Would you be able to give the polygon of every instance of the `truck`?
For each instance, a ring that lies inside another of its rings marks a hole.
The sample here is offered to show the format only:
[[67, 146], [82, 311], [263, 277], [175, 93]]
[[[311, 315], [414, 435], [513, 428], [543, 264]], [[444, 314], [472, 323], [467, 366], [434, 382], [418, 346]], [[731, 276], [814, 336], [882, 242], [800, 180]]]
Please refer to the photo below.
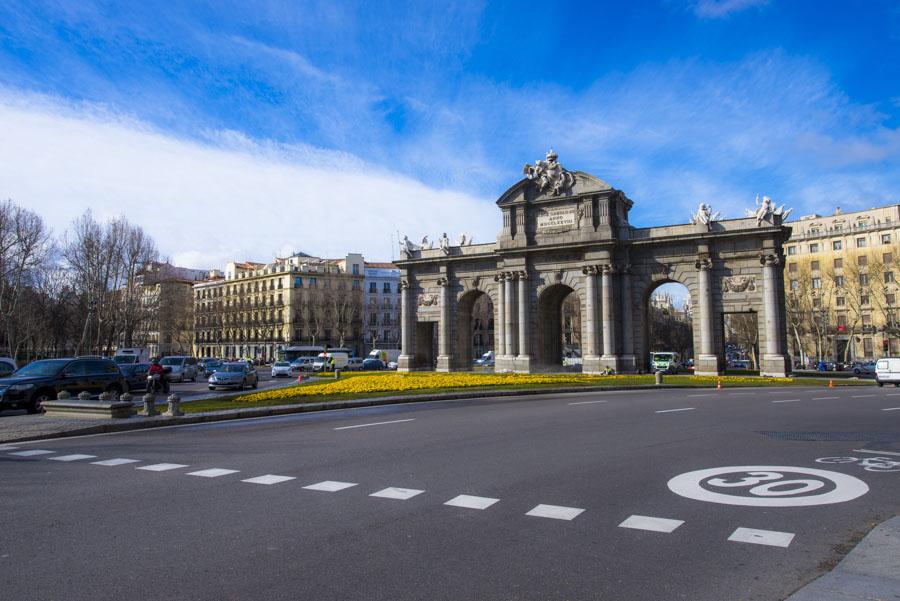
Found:
[[345, 369], [349, 362], [349, 353], [337, 351], [334, 352], [320, 353], [313, 363], [313, 371], [328, 371], [332, 369]]
[[123, 347], [116, 350], [113, 358], [114, 362], [121, 365], [126, 364], [146, 363], [150, 361], [149, 350], [145, 347]]
[[374, 349], [369, 353], [368, 358], [374, 358], [379, 359], [386, 365], [391, 362], [397, 362], [400, 355], [400, 349]]
[[672, 352], [653, 352], [650, 356], [650, 363], [652, 371], [663, 371], [669, 373], [677, 373], [680, 367], [680, 363], [679, 354]]

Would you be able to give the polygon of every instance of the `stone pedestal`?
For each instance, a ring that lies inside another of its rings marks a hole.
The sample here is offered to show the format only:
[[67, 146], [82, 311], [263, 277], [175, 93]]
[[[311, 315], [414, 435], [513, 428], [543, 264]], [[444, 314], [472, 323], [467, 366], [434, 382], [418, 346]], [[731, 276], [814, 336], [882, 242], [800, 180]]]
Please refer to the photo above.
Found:
[[712, 376], [721, 375], [722, 370], [718, 355], [700, 355], [698, 359], [695, 362], [695, 367], [694, 374], [701, 376]]
[[760, 362], [760, 375], [771, 377], [786, 377], [791, 370], [791, 365], [788, 357], [781, 355], [762, 355]]

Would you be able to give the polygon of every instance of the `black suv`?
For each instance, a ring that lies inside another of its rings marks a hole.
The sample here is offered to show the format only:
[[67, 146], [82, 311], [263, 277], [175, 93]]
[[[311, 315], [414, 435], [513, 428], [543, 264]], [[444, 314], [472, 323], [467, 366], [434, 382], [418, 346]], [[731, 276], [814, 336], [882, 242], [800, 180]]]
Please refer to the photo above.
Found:
[[97, 358], [69, 358], [67, 359], [51, 359], [35, 361], [21, 368], [8, 377], [0, 378], [0, 409], [25, 408], [30, 413], [38, 413], [44, 401], [56, 399], [56, 395], [62, 391], [67, 391], [74, 397], [84, 391], [93, 394], [104, 392], [119, 394], [128, 390], [126, 382], [116, 363], [109, 359]]

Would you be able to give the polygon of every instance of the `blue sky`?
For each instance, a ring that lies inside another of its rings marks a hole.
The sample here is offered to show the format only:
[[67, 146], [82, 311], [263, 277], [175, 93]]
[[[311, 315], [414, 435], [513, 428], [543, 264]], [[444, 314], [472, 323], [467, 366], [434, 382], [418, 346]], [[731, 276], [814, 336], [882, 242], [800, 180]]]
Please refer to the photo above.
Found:
[[493, 201], [520, 177], [522, 164], [540, 158], [552, 144], [566, 168], [591, 172], [626, 192], [635, 202], [631, 222], [638, 226], [684, 222], [700, 200], [736, 218], [759, 191], [795, 208], [795, 214], [859, 209], [900, 201], [900, 5], [896, 2], [828, 2], [733, 0], [562, 3], [244, 2], [11, 2], [0, 3], [0, 130], [8, 133], [0, 151], [0, 195], [36, 208], [60, 231], [88, 206], [101, 215], [123, 214], [146, 227], [170, 257], [193, 266], [217, 266], [229, 258], [265, 260], [293, 249], [334, 256], [357, 250], [374, 259], [391, 258], [391, 235], [467, 231], [481, 242], [493, 239], [499, 224]]

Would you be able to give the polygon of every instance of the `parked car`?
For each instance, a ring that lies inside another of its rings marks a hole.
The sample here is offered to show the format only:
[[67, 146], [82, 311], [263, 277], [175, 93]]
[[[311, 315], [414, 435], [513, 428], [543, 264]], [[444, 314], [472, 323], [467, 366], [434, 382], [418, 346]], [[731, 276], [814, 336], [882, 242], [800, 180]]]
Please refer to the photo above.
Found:
[[222, 363], [221, 359], [213, 358], [204, 358], [199, 360], [197, 365], [198, 373], [201, 373], [206, 376], [211, 375]]
[[137, 363], [123, 364], [119, 363], [119, 368], [125, 378], [129, 391], [140, 390], [145, 390], [147, 386], [147, 376], [150, 365], [149, 363]]
[[197, 359], [186, 356], [168, 356], [160, 359], [160, 364], [164, 367], [168, 367], [172, 370], [169, 376], [169, 382], [183, 382], [186, 380], [196, 381], [197, 375]]
[[855, 375], [870, 375], [876, 373], [876, 362], [872, 361], [867, 362], [863, 362], [855, 363], [852, 370]]
[[364, 358], [359, 357], [350, 357], [346, 365], [343, 369], [349, 371], [359, 371], [363, 369]]
[[108, 392], [118, 395], [127, 390], [127, 383], [116, 363], [109, 359], [99, 358], [68, 358], [66, 359], [51, 359], [34, 361], [17, 370], [13, 375], [0, 379], [0, 409], [19, 408], [27, 409], [29, 413], [39, 413], [44, 401], [55, 400], [58, 392], [65, 391], [76, 397], [81, 391], [93, 394]]
[[395, 361], [390, 361], [392, 362], [388, 362], [387, 367], [388, 370], [397, 370], [398, 368], [398, 363]]
[[9, 357], [0, 357], [0, 378], [5, 377], [15, 372], [17, 368], [17, 364], [15, 360]]
[[362, 369], [366, 371], [376, 371], [384, 370], [386, 367], [385, 363], [379, 358], [368, 357], [363, 361], [362, 365]]
[[257, 388], [258, 384], [258, 377], [256, 369], [245, 361], [224, 363], [208, 378], [208, 386], [210, 390], [214, 390], [218, 388], [233, 388], [242, 389], [249, 385], [253, 388]]
[[280, 377], [291, 377], [292, 373], [292, 368], [290, 363], [286, 361], [276, 361], [271, 368], [271, 378]]
[[293, 371], [314, 371], [313, 366], [315, 359], [312, 357], [301, 357], [294, 359], [291, 363], [291, 367]]
[[487, 367], [495, 365], [495, 356], [493, 351], [487, 351], [480, 357], [474, 361], [475, 366], [480, 366]]
[[887, 383], [894, 384], [895, 387], [900, 387], [900, 358], [883, 358], [876, 361], [875, 379], [878, 386], [880, 387]]

